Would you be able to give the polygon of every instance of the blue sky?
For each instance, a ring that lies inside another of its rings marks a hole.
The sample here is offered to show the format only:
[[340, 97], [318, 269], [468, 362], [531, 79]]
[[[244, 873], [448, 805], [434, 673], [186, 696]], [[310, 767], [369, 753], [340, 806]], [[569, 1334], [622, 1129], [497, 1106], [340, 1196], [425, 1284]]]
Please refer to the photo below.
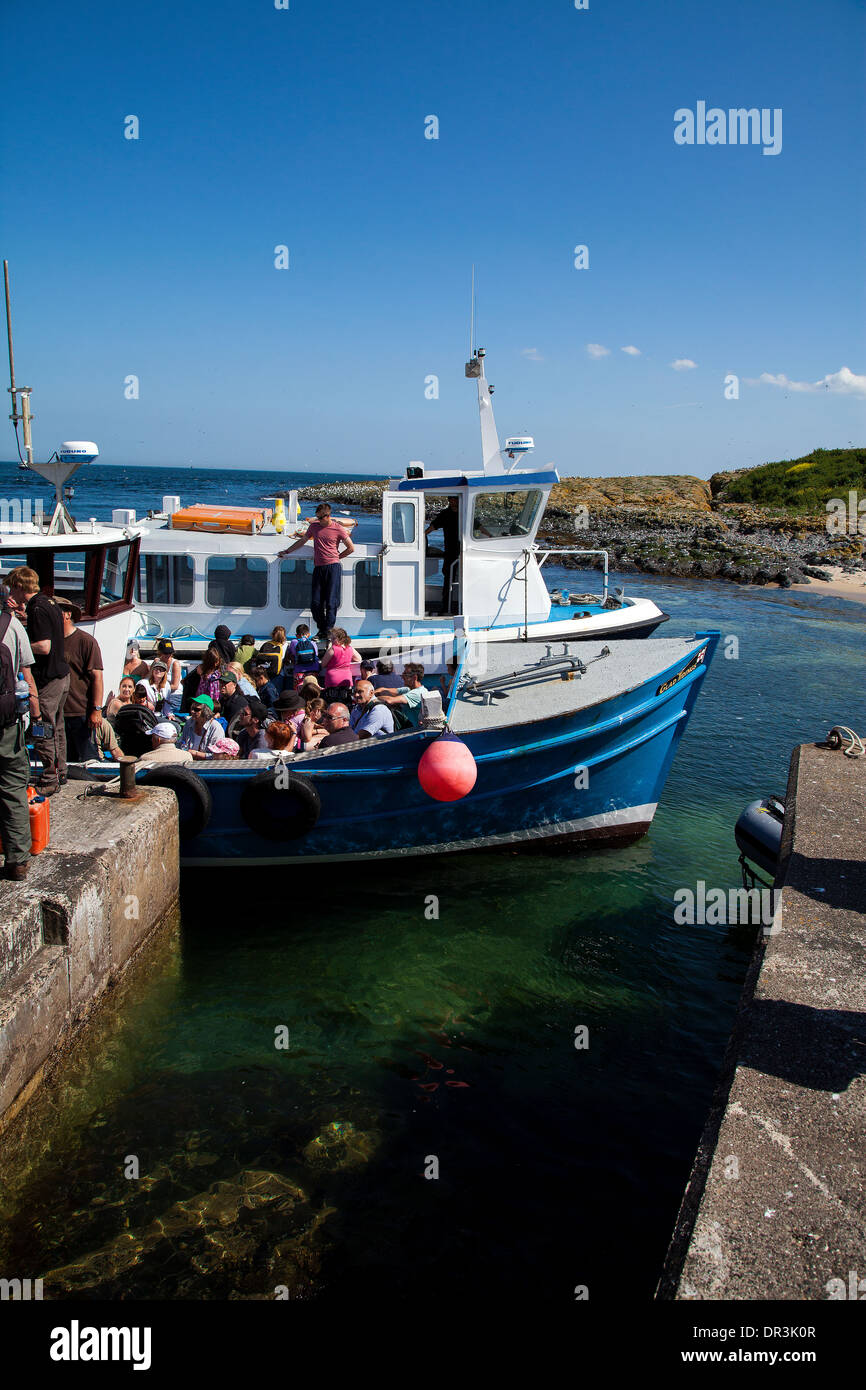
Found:
[[[863, 159], [866, 13], [860, 0], [732, 0], [720, 7], [688, 0], [588, 0], [502, 0], [486, 5], [291, 0], [287, 11], [266, 0], [33, 6], [9, 0], [3, 66], [4, 255], [11, 261], [17, 381], [33, 386], [35, 452], [43, 457], [63, 439], [95, 438], [105, 463], [184, 464], [399, 473], [412, 458], [437, 468], [480, 464], [474, 387], [464, 379], [471, 265], [477, 264], [478, 342], [487, 349], [500, 435], [529, 430], [536, 438], [535, 461], [574, 474], [710, 472], [862, 441], [866, 382]], [[760, 145], [675, 145], [674, 112], [697, 106], [782, 108], [782, 152], [765, 156]], [[725, 374], [738, 374], [739, 400], [724, 399]], [[290, 269], [274, 269], [274, 246], [289, 246]], [[589, 246], [589, 269], [574, 269], [574, 246]], [[124, 139], [124, 117], [139, 117], [140, 139]], [[140, 399], [124, 399], [124, 380], [139, 377]], [[426, 116], [439, 118], [439, 140], [424, 139]], [[425, 399], [425, 377], [439, 376], [439, 399]], [[15, 454], [10, 426], [1, 454]]]

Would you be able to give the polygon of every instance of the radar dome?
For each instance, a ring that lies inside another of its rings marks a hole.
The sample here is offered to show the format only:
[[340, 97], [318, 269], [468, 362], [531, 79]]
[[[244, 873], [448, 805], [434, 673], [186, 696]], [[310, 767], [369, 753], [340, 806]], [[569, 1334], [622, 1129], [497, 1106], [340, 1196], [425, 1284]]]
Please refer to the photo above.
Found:
[[96, 444], [90, 441], [69, 441], [61, 444], [57, 450], [58, 458], [62, 463], [89, 463], [97, 457], [99, 452]]

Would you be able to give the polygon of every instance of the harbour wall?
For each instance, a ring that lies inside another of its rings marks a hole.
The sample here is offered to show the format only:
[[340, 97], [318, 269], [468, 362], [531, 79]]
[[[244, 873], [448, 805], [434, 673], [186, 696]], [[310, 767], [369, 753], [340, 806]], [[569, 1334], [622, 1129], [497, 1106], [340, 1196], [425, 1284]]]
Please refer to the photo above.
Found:
[[0, 1130], [15, 1116], [107, 990], [118, 979], [144, 943], [170, 916], [179, 892], [179, 846], [177, 804], [173, 793], [164, 789], [143, 789], [136, 799], [123, 800], [118, 794], [84, 795], [86, 783], [70, 782], [50, 799], [51, 831], [49, 848], [31, 859], [28, 877], [21, 883], [0, 882]]
[[794, 750], [790, 769], [777, 887], [780, 891], [773, 923], [756, 948], [707, 1125], [702, 1136], [657, 1292], [658, 1298], [682, 1300], [822, 1300], [866, 1297], [866, 874], [866, 758], [854, 759], [820, 745], [803, 745]]

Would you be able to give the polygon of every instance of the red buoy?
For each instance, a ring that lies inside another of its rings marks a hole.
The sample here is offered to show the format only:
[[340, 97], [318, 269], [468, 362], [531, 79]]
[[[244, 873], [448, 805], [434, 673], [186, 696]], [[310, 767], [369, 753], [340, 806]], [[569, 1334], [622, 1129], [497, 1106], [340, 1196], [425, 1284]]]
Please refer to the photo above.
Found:
[[455, 801], [465, 796], [474, 787], [477, 777], [477, 764], [468, 746], [451, 733], [444, 733], [434, 740], [425, 751], [418, 764], [418, 777], [421, 787], [430, 797], [439, 801]]

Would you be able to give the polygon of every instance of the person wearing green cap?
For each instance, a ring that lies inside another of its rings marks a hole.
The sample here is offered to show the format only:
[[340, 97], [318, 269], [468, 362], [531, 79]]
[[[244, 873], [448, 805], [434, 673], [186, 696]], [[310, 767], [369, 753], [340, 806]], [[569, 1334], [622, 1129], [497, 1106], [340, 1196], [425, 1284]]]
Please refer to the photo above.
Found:
[[212, 756], [212, 745], [224, 735], [223, 727], [214, 717], [214, 703], [209, 695], [198, 695], [192, 701], [190, 707], [190, 717], [185, 724], [177, 746], [190, 752], [194, 759], [205, 759]]

